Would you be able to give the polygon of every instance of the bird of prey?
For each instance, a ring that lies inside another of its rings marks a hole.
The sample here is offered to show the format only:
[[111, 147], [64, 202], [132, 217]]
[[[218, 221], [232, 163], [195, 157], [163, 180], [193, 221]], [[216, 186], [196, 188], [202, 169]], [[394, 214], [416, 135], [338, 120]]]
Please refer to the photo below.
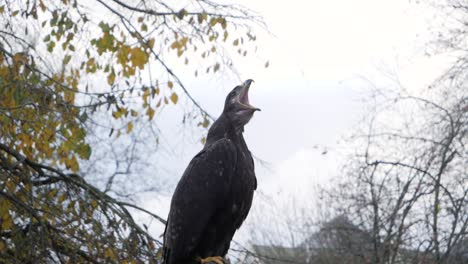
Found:
[[252, 156], [243, 137], [244, 127], [252, 117], [255, 111], [261, 110], [249, 104], [248, 94], [250, 86], [253, 80], [249, 79], [242, 84], [234, 88], [227, 96], [222, 114], [213, 124], [209, 130], [204, 148], [192, 159], [179, 182], [173, 195], [169, 214], [164, 235], [163, 252], [163, 264], [217, 263], [222, 264], [234, 234], [244, 221], [251, 207], [254, 191], [257, 185]]

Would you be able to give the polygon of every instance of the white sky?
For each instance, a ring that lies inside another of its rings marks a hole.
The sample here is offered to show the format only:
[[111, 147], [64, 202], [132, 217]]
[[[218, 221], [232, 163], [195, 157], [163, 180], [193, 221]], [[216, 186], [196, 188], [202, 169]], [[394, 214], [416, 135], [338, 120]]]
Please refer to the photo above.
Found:
[[[433, 14], [423, 5], [412, 4], [407, 0], [358, 0], [300, 1], [296, 0], [282, 1], [252, 1], [242, 0], [243, 4], [263, 16], [273, 36], [264, 33], [260, 34], [258, 55], [236, 60], [240, 79], [255, 79], [250, 91], [250, 102], [261, 109], [247, 125], [245, 135], [249, 147], [255, 156], [267, 162], [266, 166], [256, 165], [259, 190], [262, 194], [256, 196], [251, 214], [261, 216], [263, 203], [279, 203], [287, 197], [313, 197], [313, 185], [324, 184], [339, 173], [339, 151], [346, 146], [337, 145], [338, 141], [355, 127], [363, 113], [362, 90], [363, 82], [359, 81], [359, 76], [366, 76], [377, 82], [382, 79], [375, 74], [381, 68], [398, 74], [403, 85], [420, 87], [429, 83], [440, 69], [444, 59], [424, 57], [425, 45], [430, 36], [427, 28]], [[157, 161], [173, 188], [190, 160], [202, 147], [197, 141], [201, 136], [186, 132], [179, 119], [174, 119], [179, 113], [177, 107], [167, 108], [157, 121], [163, 133], [163, 151]], [[222, 111], [225, 94], [240, 82], [234, 78], [216, 79], [187, 77], [185, 83], [189, 85], [194, 97], [215, 117]], [[143, 206], [164, 217], [168, 214], [170, 196], [156, 197], [152, 194], [145, 198]], [[245, 241], [249, 239], [248, 232], [252, 224], [267, 226], [270, 219], [267, 215], [262, 223], [248, 222], [236, 236], [236, 240]], [[158, 236], [162, 231], [162, 226], [153, 224], [151, 228]], [[264, 69], [264, 60], [270, 60], [270, 67]], [[321, 154], [326, 149], [328, 154]]]

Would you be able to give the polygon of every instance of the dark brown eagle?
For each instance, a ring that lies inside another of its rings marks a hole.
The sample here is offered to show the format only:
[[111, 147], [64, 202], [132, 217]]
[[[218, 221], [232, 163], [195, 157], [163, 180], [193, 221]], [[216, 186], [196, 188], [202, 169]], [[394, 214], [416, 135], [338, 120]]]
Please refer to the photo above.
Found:
[[231, 241], [234, 234], [244, 221], [251, 207], [254, 191], [257, 185], [254, 169], [254, 162], [243, 136], [244, 127], [258, 109], [249, 104], [248, 92], [250, 86], [253, 81], [249, 79], [241, 85], [235, 87], [227, 96], [222, 114], [213, 124], [209, 130], [205, 146], [190, 162], [178, 184], [172, 198], [170, 210], [164, 236], [163, 255], [163, 264], [185, 264], [214, 262], [221, 264], [230, 246]]

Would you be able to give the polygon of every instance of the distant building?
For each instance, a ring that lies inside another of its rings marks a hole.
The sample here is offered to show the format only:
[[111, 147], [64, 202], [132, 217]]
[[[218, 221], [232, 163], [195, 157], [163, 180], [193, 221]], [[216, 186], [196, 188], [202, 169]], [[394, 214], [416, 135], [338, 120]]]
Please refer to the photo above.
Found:
[[370, 263], [370, 257], [366, 256], [371, 248], [371, 238], [370, 234], [360, 229], [344, 216], [339, 216], [324, 224], [319, 231], [314, 234], [300, 245], [294, 248], [290, 248], [278, 246], [268, 246], [254, 245], [253, 250], [259, 257], [261, 264], [291, 264], [295, 263], [308, 264], [339, 264], [343, 263], [352, 264], [363, 264]]
[[[339, 216], [322, 225], [319, 231], [313, 234], [306, 240], [297, 247], [291, 248], [279, 246], [275, 246], [253, 245], [253, 250], [257, 257], [257, 263], [262, 264], [373, 264], [373, 240], [370, 232], [364, 230], [356, 226], [346, 216]], [[402, 264], [433, 264], [437, 263], [434, 255], [430, 253], [415, 250], [400, 248], [396, 257], [396, 262]], [[447, 254], [445, 263], [456, 264], [468, 264], [468, 238], [460, 242]]]

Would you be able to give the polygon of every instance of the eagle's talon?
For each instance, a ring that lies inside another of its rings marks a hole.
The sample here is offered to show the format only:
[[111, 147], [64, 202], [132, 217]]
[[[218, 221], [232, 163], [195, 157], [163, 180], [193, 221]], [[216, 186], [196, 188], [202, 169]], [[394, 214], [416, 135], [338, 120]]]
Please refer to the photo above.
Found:
[[214, 256], [212, 257], [203, 258], [199, 257], [197, 260], [202, 264], [209, 263], [209, 262], [213, 262], [217, 264], [225, 264], [224, 259], [222, 257], [218, 256]]

